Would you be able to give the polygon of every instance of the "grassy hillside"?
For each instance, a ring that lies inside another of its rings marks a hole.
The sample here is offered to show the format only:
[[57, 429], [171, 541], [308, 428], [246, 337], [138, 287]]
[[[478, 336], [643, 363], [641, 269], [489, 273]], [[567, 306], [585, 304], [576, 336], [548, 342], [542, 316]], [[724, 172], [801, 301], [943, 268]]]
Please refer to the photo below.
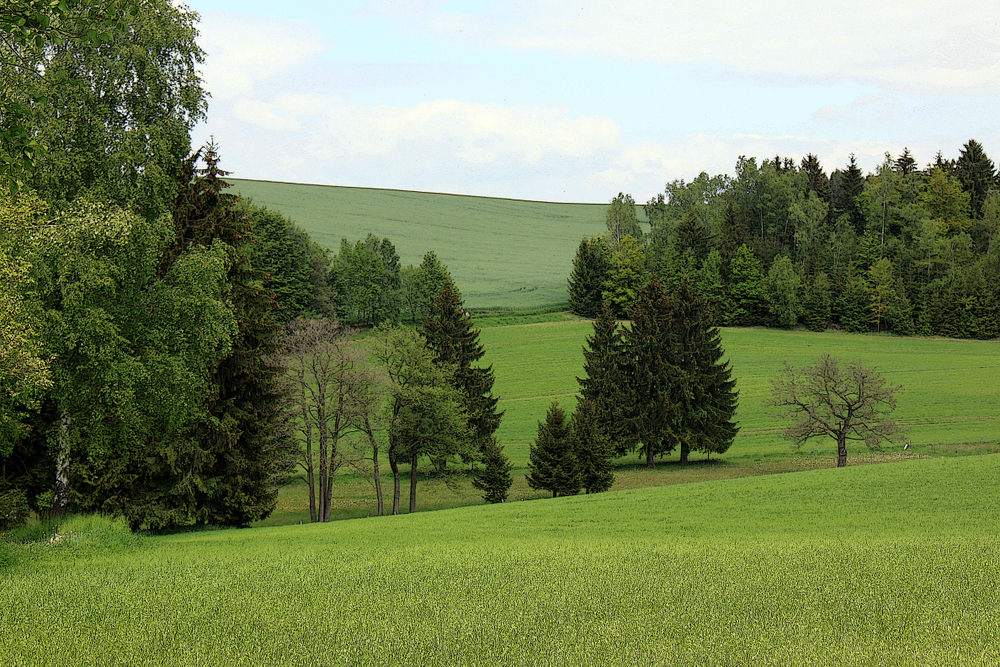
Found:
[[63, 527], [79, 531], [51, 545], [38, 545], [15, 566], [0, 572], [0, 663], [7, 665], [261, 665], [957, 665], [1000, 665], [1000, 583], [1000, 497], [993, 491], [1000, 472], [1000, 455], [806, 472], [326, 524], [195, 533], [147, 539], [137, 545], [94, 523]]
[[583, 236], [602, 232], [605, 227], [605, 205], [551, 203], [390, 190], [292, 184], [235, 179], [230, 179], [239, 195], [252, 198], [253, 203], [281, 211], [323, 245], [336, 251], [343, 236], [354, 241], [370, 233], [391, 238], [404, 265], [419, 264], [425, 252], [432, 251], [448, 266], [470, 308], [530, 309], [567, 302], [566, 286], [576, 248]]
[[[646, 469], [634, 454], [618, 459], [614, 490], [638, 488], [831, 467], [836, 465], [836, 446], [832, 439], [816, 439], [798, 451], [780, 436], [783, 422], [773, 417], [774, 410], [766, 405], [770, 395], [770, 382], [786, 360], [798, 366], [812, 362], [822, 351], [845, 360], [857, 359], [879, 368], [893, 382], [904, 386], [895, 416], [909, 428], [910, 447], [904, 451], [902, 441], [885, 445], [883, 452], [872, 454], [862, 444], [849, 445], [848, 465], [1000, 451], [1000, 389], [994, 380], [1000, 373], [996, 342], [970, 341], [759, 329], [724, 329], [721, 336], [741, 394], [737, 416], [741, 430], [729, 452], [708, 462], [701, 454], [692, 454], [690, 467], [677, 466], [677, 454], [663, 459], [655, 470]], [[505, 414], [498, 436], [513, 464], [511, 499], [540, 498], [550, 494], [530, 489], [525, 482], [530, 444], [537, 435], [537, 424], [554, 398], [572, 411], [583, 365], [582, 348], [593, 327], [590, 321], [571, 318], [555, 313], [534, 324], [493, 326], [507, 318], [484, 320], [480, 337], [496, 375], [495, 391]], [[483, 502], [468, 478], [459, 478], [457, 486], [449, 486], [444, 480], [420, 476], [417, 510], [436, 510]], [[376, 511], [372, 484], [344, 469], [334, 490], [335, 518], [363, 517]], [[309, 520], [305, 485], [297, 482], [282, 488], [276, 513], [264, 522], [270, 526]], [[384, 470], [384, 484], [391, 483]]]

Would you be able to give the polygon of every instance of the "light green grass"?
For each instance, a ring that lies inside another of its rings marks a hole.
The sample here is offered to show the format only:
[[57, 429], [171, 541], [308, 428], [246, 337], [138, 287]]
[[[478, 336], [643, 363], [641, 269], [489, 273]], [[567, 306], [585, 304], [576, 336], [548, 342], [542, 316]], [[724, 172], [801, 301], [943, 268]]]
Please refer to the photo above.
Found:
[[432, 251], [448, 266], [469, 308], [530, 309], [567, 302], [567, 281], [578, 244], [583, 236], [601, 233], [605, 228], [606, 204], [579, 204], [551, 203], [390, 190], [294, 184], [235, 179], [230, 179], [239, 195], [252, 198], [253, 203], [283, 212], [321, 244], [337, 252], [342, 236], [354, 241], [372, 233], [392, 240], [403, 264], [419, 264], [425, 252]]
[[[702, 454], [692, 454], [690, 466], [680, 467], [677, 454], [660, 459], [656, 469], [648, 471], [634, 454], [618, 459], [614, 490], [638, 488], [832, 467], [836, 464], [836, 444], [831, 438], [817, 439], [798, 450], [780, 435], [784, 422], [773, 417], [774, 410], [766, 405], [770, 395], [770, 381], [787, 360], [797, 366], [811, 362], [824, 351], [843, 360], [858, 359], [883, 371], [892, 382], [904, 385], [895, 416], [910, 429], [906, 436], [911, 446], [904, 451], [902, 441], [885, 444], [881, 453], [870, 453], [862, 444], [849, 445], [849, 465], [1000, 451], [1000, 388], [994, 380], [1000, 373], [997, 342], [969, 341], [759, 329], [724, 329], [721, 337], [740, 390], [739, 422], [741, 430], [729, 452], [706, 461]], [[583, 346], [592, 329], [592, 322], [563, 316], [555, 320], [516, 326], [490, 326], [506, 318], [484, 319], [480, 337], [487, 351], [484, 361], [493, 365], [500, 409], [506, 411], [498, 435], [513, 463], [511, 499], [532, 499], [551, 495], [526, 486], [530, 445], [553, 398], [571, 412], [578, 387], [576, 377], [583, 374]], [[421, 475], [418, 487], [418, 512], [483, 503], [468, 477], [459, 477], [455, 486]], [[344, 470], [334, 490], [334, 518], [366, 517], [377, 512], [372, 485]], [[278, 509], [263, 525], [308, 522], [308, 502], [305, 485], [297, 480], [280, 490]], [[383, 488], [389, 489], [388, 469], [383, 475]], [[408, 468], [404, 466], [404, 487], [408, 482]]]
[[1000, 456], [994, 455], [806, 472], [317, 525], [187, 534], [145, 539], [142, 545], [73, 555], [59, 545], [36, 548], [31, 558], [0, 574], [0, 664], [9, 665], [863, 665], [992, 665], [1000, 663], [1000, 584], [1000, 497], [993, 491], [1000, 472]]
[[[895, 417], [909, 428], [910, 451], [930, 454], [943, 445], [1000, 441], [1000, 388], [994, 379], [1000, 376], [1000, 350], [997, 342], [898, 337], [885, 335], [854, 335], [831, 331], [821, 333], [751, 328], [723, 328], [721, 341], [733, 370], [740, 396], [737, 418], [742, 429], [725, 459], [729, 461], [789, 455], [789, 442], [780, 436], [783, 422], [773, 417], [774, 409], [767, 406], [771, 389], [771, 379], [782, 369], [784, 360], [800, 368], [825, 352], [844, 361], [859, 359], [883, 372], [891, 383], [903, 385]], [[523, 326], [484, 327], [479, 337], [487, 352], [483, 362], [492, 364], [496, 375], [495, 392], [501, 399], [499, 407], [507, 411], [498, 434], [518, 466], [527, 462], [527, 446], [537, 435], [537, 422], [543, 419], [550, 400], [557, 399], [566, 409], [573, 409], [578, 388], [576, 377], [583, 374], [583, 346], [593, 327], [589, 320], [567, 319], [557, 322]], [[835, 444], [818, 440], [805, 449], [834, 453]], [[901, 451], [903, 442], [885, 448], [889, 451]]]

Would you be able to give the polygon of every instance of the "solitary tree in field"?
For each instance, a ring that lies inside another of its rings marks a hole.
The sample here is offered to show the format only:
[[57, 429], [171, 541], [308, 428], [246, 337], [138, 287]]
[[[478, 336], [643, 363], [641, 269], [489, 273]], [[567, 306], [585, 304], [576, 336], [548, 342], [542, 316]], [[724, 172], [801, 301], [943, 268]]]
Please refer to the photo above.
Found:
[[897, 385], [888, 385], [884, 377], [874, 369], [865, 368], [859, 361], [851, 362], [842, 368], [838, 359], [823, 354], [814, 365], [797, 370], [786, 362], [784, 371], [772, 381], [773, 398], [770, 404], [785, 410], [778, 416], [797, 420], [786, 429], [785, 436], [793, 440], [796, 446], [800, 446], [813, 437], [826, 435], [836, 440], [838, 448], [838, 467], [847, 466], [847, 440], [862, 441], [872, 450], [878, 450], [882, 440], [887, 440], [900, 431], [898, 424], [887, 417], [896, 407], [896, 393], [902, 388]]
[[505, 501], [512, 483], [510, 472], [512, 465], [509, 459], [503, 451], [503, 448], [495, 438], [491, 437], [481, 447], [482, 457], [485, 467], [474, 472], [473, 486], [483, 492], [482, 498], [490, 503], [501, 503]]

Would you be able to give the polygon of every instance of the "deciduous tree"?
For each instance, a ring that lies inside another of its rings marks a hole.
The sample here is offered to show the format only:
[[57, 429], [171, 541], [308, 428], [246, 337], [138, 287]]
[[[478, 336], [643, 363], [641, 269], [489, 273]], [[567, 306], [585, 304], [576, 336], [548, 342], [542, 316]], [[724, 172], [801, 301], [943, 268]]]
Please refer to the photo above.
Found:
[[867, 368], [859, 361], [850, 362], [843, 368], [839, 360], [824, 353], [813, 365], [797, 370], [786, 362], [784, 371], [772, 381], [772, 405], [783, 410], [779, 417], [796, 420], [785, 431], [785, 435], [798, 447], [813, 437], [828, 436], [837, 442], [837, 467], [847, 466], [847, 441], [862, 441], [872, 450], [878, 450], [881, 442], [899, 434], [899, 425], [888, 417], [895, 408], [900, 386], [887, 384], [885, 378], [873, 368]]

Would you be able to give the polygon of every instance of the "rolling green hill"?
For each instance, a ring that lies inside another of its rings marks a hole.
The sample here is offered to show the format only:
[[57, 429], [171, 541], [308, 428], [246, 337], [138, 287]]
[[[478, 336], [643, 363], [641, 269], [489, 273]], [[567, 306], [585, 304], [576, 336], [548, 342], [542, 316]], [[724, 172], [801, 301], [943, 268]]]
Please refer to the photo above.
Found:
[[0, 663], [7, 665], [528, 665], [999, 665], [1000, 496], [995, 493], [1000, 454], [804, 472], [325, 524], [181, 534], [135, 541], [124, 528], [89, 519], [65, 524], [57, 541], [18, 550], [21, 562], [0, 572]]
[[294, 184], [235, 179], [230, 179], [239, 195], [251, 198], [255, 204], [280, 211], [309, 233], [318, 242], [336, 252], [343, 236], [353, 241], [370, 233], [391, 238], [403, 264], [419, 264], [425, 252], [432, 251], [447, 265], [461, 290], [467, 307], [521, 310], [561, 304], [567, 301], [566, 286], [576, 249], [582, 237], [604, 231], [606, 204], [565, 204], [390, 190]]

